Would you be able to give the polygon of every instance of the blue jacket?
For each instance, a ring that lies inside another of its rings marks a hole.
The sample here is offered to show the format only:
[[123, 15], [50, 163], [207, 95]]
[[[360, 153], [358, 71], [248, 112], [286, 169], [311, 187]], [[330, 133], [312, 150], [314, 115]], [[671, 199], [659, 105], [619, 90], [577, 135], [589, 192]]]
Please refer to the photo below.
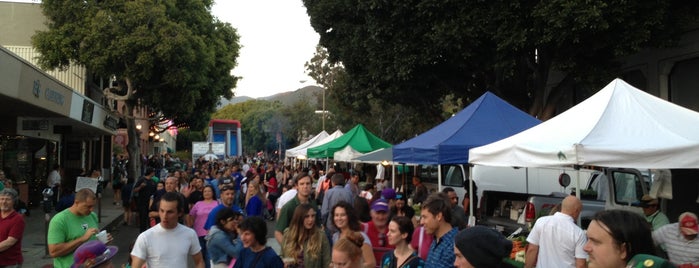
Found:
[[264, 217], [264, 209], [266, 204], [264, 204], [258, 195], [254, 195], [248, 202], [248, 203], [245, 208], [246, 214], [247, 217], [258, 216], [262, 217], [263, 215]]
[[211, 260], [215, 264], [222, 263], [229, 264], [232, 258], [237, 258], [243, 247], [242, 241], [238, 238], [234, 239], [231, 234], [218, 228], [219, 227], [214, 224], [205, 238], [207, 241], [207, 250]]

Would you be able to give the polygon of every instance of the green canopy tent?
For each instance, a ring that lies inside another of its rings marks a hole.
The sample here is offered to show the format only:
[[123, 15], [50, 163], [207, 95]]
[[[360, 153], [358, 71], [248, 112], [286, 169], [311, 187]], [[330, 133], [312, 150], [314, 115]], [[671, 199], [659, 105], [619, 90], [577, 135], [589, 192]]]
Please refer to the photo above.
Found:
[[319, 146], [307, 149], [308, 158], [333, 158], [335, 152], [343, 149], [348, 146], [361, 153], [367, 153], [378, 149], [391, 147], [391, 144], [382, 140], [372, 133], [367, 130], [362, 124], [359, 124], [343, 135], [334, 140]]

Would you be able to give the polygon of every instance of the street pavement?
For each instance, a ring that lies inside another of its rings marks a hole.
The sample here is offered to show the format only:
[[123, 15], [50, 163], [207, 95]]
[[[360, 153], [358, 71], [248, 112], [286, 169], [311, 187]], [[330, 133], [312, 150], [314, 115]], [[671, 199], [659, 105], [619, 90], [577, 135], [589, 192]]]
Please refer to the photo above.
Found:
[[[48, 222], [46, 219], [49, 215], [44, 214], [42, 206], [30, 208], [30, 216], [25, 218], [25, 230], [22, 242], [22, 252], [24, 259], [23, 267], [45, 267], [48, 265], [52, 266], [53, 260], [48, 254], [46, 242], [46, 235], [48, 228]], [[98, 214], [100, 220], [99, 227], [110, 232], [121, 221], [123, 214], [122, 207], [113, 205], [113, 193], [111, 188], [106, 190], [98, 205], [95, 205], [94, 212]], [[54, 212], [50, 214], [51, 218], [56, 213]]]
[[[113, 205], [113, 192], [111, 188], [107, 188], [100, 201], [101, 204], [95, 206], [94, 210], [100, 217], [100, 229], [106, 230], [113, 235], [113, 240], [111, 245], [117, 246], [119, 250], [113, 261], [114, 267], [119, 267], [128, 262], [131, 244], [136, 241], [139, 231], [134, 218], [131, 225], [123, 225], [123, 210], [121, 206]], [[49, 223], [45, 220], [46, 216], [41, 207], [30, 208], [30, 216], [25, 218], [26, 227], [22, 241], [22, 251], [24, 259], [23, 267], [51, 267], [53, 262], [52, 258], [47, 253], [46, 240], [46, 234]], [[280, 251], [280, 246], [274, 238], [274, 222], [267, 220], [268, 234], [267, 246], [272, 247], [279, 255]], [[192, 267], [191, 261], [189, 267]]]

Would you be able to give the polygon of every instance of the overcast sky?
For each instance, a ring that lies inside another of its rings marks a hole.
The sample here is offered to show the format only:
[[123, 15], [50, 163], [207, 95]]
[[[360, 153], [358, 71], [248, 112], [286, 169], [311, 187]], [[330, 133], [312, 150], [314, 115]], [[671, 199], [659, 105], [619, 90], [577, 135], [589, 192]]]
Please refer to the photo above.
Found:
[[[230, 23], [238, 32], [242, 46], [238, 60], [238, 65], [233, 71], [233, 75], [242, 77], [234, 90], [235, 96], [263, 97], [286, 91], [292, 91], [307, 85], [316, 85], [313, 80], [305, 74], [304, 63], [312, 57], [320, 36], [311, 28], [308, 16], [301, 0], [216, 0], [212, 13], [221, 20]], [[0, 0], [4, 2], [40, 3], [40, 0]]]
[[305, 74], [304, 64], [312, 57], [320, 36], [310, 26], [309, 18], [301, 0], [217, 0], [212, 10], [213, 14], [221, 20], [229, 23], [238, 30], [242, 47], [238, 61], [238, 65], [233, 71], [234, 75], [241, 77], [234, 92], [236, 96], [263, 97], [286, 91], [292, 91], [307, 85], [312, 85], [316, 83]]

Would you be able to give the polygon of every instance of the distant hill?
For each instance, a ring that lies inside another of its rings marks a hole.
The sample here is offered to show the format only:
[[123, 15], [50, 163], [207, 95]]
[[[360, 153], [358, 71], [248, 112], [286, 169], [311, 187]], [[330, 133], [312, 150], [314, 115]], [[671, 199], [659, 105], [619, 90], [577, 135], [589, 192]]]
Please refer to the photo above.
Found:
[[[294, 91], [289, 91], [265, 97], [256, 98], [260, 100], [274, 101], [278, 101], [286, 105], [290, 105], [302, 99], [303, 98], [308, 99], [311, 104], [316, 102], [318, 100], [315, 96], [321, 92], [322, 88], [317, 86], [307, 86]], [[239, 103], [255, 99], [247, 96], [241, 96], [239, 97], [234, 97], [230, 100], [226, 100], [225, 98], [221, 98], [219, 104], [216, 109], [219, 110], [227, 105]]]

